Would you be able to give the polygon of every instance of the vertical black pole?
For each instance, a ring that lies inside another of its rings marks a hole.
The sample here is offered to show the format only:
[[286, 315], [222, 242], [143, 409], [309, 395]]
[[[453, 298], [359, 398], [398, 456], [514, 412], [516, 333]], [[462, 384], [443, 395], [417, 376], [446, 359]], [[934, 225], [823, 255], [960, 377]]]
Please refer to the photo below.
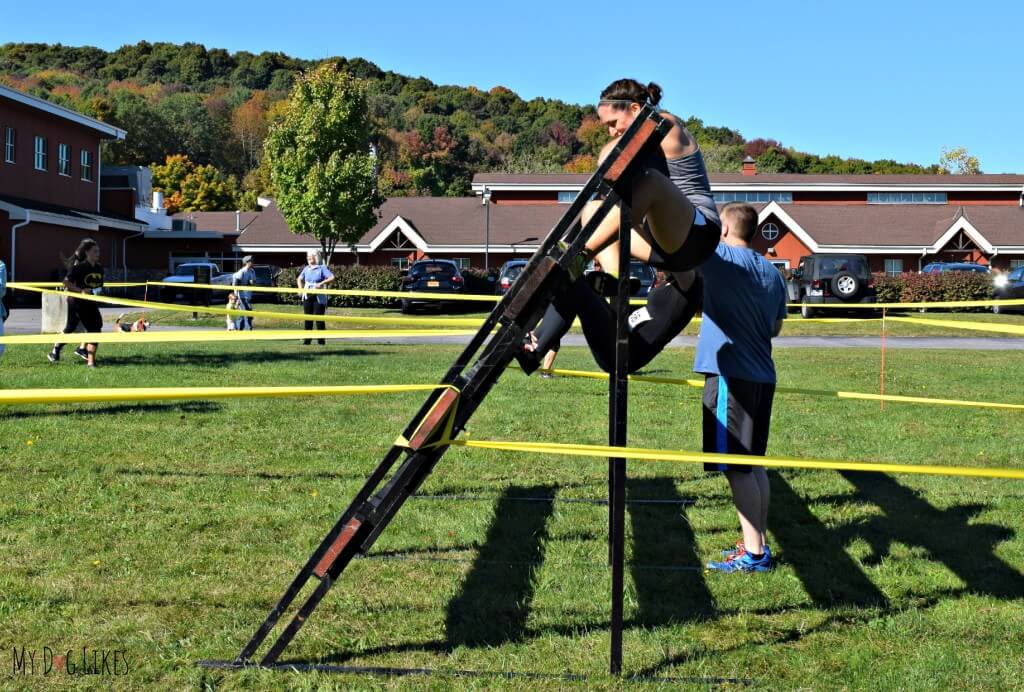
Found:
[[[628, 368], [629, 337], [628, 322], [630, 291], [630, 247], [631, 209], [623, 202], [620, 206], [619, 248], [620, 252], [618, 288], [616, 298], [616, 347], [615, 370], [610, 378], [609, 419], [609, 445], [614, 446], [627, 446]], [[612, 573], [612, 595], [610, 672], [614, 675], [620, 675], [622, 668], [623, 612], [624, 588], [624, 530], [626, 463], [624, 458], [609, 458], [610, 557]]]

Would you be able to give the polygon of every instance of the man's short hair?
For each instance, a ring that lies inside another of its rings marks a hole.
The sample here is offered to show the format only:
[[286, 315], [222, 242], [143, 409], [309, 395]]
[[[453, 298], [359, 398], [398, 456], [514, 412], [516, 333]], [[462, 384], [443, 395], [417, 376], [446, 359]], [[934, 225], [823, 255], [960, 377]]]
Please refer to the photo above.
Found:
[[732, 231], [741, 239], [745, 242], [749, 243], [753, 238], [757, 227], [758, 219], [758, 215], [755, 209], [751, 205], [740, 202], [730, 202], [723, 206], [720, 213], [723, 217], [728, 216], [731, 222]]

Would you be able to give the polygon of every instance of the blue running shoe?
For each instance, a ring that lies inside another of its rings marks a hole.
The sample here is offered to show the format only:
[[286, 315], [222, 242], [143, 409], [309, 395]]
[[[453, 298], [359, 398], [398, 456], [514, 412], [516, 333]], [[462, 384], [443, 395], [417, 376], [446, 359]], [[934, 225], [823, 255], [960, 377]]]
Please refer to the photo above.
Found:
[[[722, 557], [726, 559], [735, 559], [746, 552], [745, 546], [742, 541], [738, 541], [732, 549], [724, 550], [721, 551]], [[766, 555], [771, 555], [771, 549], [766, 543], [763, 547]]]
[[718, 562], [709, 562], [707, 565], [708, 570], [725, 573], [744, 572], [765, 572], [770, 571], [773, 567], [772, 559], [767, 550], [763, 557], [759, 560], [753, 559], [750, 554], [745, 552], [741, 555], [732, 559], [728, 559]]

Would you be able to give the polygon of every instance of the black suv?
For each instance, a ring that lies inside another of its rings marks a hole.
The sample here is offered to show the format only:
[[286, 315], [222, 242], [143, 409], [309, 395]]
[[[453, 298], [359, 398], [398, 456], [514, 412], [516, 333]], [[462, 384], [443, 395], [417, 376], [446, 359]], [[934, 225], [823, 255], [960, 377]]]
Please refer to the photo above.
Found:
[[814, 305], [872, 303], [876, 302], [877, 295], [874, 282], [867, 259], [864, 255], [850, 254], [813, 254], [802, 258], [787, 284], [788, 297], [791, 302], [801, 303], [801, 315], [805, 318], [813, 317], [815, 313]]

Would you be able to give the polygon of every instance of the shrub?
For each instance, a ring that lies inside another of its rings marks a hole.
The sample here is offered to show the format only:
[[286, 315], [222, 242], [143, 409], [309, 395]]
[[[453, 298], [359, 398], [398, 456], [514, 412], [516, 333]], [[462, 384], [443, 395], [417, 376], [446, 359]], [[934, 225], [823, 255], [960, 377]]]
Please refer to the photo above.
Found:
[[[337, 279], [328, 288], [346, 290], [396, 291], [400, 289], [401, 272], [395, 267], [383, 266], [349, 265], [329, 267]], [[327, 304], [332, 307], [396, 307], [398, 303], [397, 299], [381, 297], [339, 296], [331, 295]], [[294, 287], [301, 267], [283, 269], [277, 277], [277, 286]], [[296, 293], [280, 294], [281, 302], [294, 304], [301, 303], [301, 295]]]
[[[925, 302], [985, 300], [993, 298], [993, 284], [991, 276], [987, 274], [967, 272], [922, 273], [906, 273], [893, 277], [882, 275], [876, 275], [876, 286], [878, 293], [878, 302]], [[953, 311], [983, 311], [987, 308], [957, 308]]]
[[489, 295], [495, 292], [497, 277], [497, 272], [494, 270], [488, 271], [478, 268], [470, 268], [460, 270], [465, 280], [465, 292], [469, 294], [480, 294]]

